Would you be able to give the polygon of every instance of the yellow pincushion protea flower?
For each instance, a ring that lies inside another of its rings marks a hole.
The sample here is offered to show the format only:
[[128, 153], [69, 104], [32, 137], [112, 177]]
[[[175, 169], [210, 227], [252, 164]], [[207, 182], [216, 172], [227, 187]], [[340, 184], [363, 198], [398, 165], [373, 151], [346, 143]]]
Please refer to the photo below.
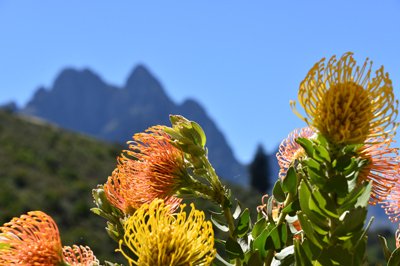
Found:
[[315, 64], [301, 83], [298, 94], [298, 99], [306, 114], [307, 118], [300, 115], [294, 108], [295, 102], [291, 102], [294, 112], [310, 126], [315, 128], [321, 133], [332, 143], [339, 145], [344, 144], [360, 144], [370, 137], [386, 136], [395, 130], [396, 126], [397, 107], [398, 103], [394, 98], [392, 83], [382, 67], [377, 70], [375, 76], [371, 78], [371, 71], [372, 63], [367, 59], [361, 67], [356, 65], [351, 53], [346, 53], [338, 61], [334, 55], [326, 64], [324, 59]]
[[169, 204], [177, 207], [182, 200], [173, 196], [176, 191], [185, 177], [186, 173], [184, 162], [184, 153], [170, 143], [170, 137], [163, 130], [163, 126], [155, 126], [146, 130], [146, 133], [139, 133], [134, 135], [128, 150], [122, 153], [118, 161], [118, 165], [104, 186], [104, 190], [107, 198], [112, 204], [126, 214], [131, 214], [144, 203], [150, 203], [156, 198], [164, 199]]
[[57, 265], [62, 262], [62, 247], [58, 229], [57, 226], [52, 218], [46, 214], [40, 211], [32, 211], [25, 214], [14, 218], [9, 222], [0, 227], [0, 265], [35, 265], [40, 266]]
[[[171, 213], [171, 207], [162, 200], [156, 199], [152, 203], [142, 205], [133, 215], [126, 220], [124, 224], [125, 234], [123, 240], [120, 241], [120, 250], [131, 265], [173, 266], [176, 265], [210, 265], [217, 254], [214, 248], [214, 234], [211, 223], [205, 220], [204, 213], [195, 209], [193, 204], [191, 204], [191, 211], [187, 213], [184, 210], [185, 204], [180, 205], [180, 211], [176, 213]], [[128, 252], [132, 252], [138, 257], [137, 261], [129, 256]], [[130, 250], [124, 251], [124, 245]]]

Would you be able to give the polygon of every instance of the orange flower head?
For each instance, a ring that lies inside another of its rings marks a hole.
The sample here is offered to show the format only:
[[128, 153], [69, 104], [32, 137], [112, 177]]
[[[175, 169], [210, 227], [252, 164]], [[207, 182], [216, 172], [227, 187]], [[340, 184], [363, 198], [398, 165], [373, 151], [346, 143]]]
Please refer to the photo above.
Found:
[[169, 204], [178, 207], [181, 200], [173, 196], [180, 186], [186, 176], [186, 171], [184, 163], [184, 153], [179, 149], [171, 144], [169, 135], [165, 133], [162, 126], [155, 126], [150, 128], [144, 133], [138, 133], [133, 136], [133, 141], [129, 142], [129, 149], [122, 154], [118, 161], [118, 165], [104, 186], [104, 190], [110, 203], [117, 207], [125, 213], [131, 214], [143, 204], [152, 202], [156, 198], [163, 199]]
[[62, 262], [62, 247], [58, 229], [57, 226], [52, 218], [46, 214], [40, 211], [32, 211], [24, 215], [14, 218], [9, 222], [0, 227], [0, 243], [2, 247], [0, 249], [0, 265], [25, 265], [44, 266], [57, 265]]
[[368, 159], [368, 163], [360, 172], [358, 179], [360, 181], [366, 180], [371, 182], [372, 186], [370, 204], [374, 205], [385, 200], [400, 177], [400, 170], [398, 158], [399, 158], [398, 152], [398, 148], [391, 148], [390, 145], [393, 140], [389, 139], [382, 140], [382, 137], [379, 138], [366, 140], [367, 142], [376, 144], [367, 144], [362, 147], [359, 154], [363, 159]]
[[99, 265], [99, 262], [95, 256], [90, 248], [88, 247], [73, 245], [72, 247], [68, 246], [64, 246], [63, 248], [63, 252], [64, 262], [65, 262], [73, 266], [95, 266]]
[[291, 132], [286, 139], [281, 142], [278, 153], [276, 155], [280, 168], [279, 177], [282, 181], [286, 176], [287, 172], [289, 168], [295, 160], [305, 156], [305, 151], [296, 141], [297, 138], [309, 138], [314, 135], [314, 131], [309, 127], [304, 127], [306, 128], [297, 129]]
[[397, 229], [395, 233], [395, 237], [396, 249], [400, 247], [400, 228], [398, 229]]

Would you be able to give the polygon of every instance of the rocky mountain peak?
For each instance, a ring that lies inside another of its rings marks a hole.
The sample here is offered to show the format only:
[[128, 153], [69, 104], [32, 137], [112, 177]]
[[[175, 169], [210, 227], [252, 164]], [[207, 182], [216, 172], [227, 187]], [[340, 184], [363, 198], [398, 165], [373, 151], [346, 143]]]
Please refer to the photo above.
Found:
[[21, 112], [29, 115], [33, 115], [72, 130], [88, 134], [98, 138], [116, 142], [124, 143], [131, 138], [134, 133], [140, 132], [151, 126], [159, 124], [169, 125], [169, 114], [180, 114], [199, 123], [203, 128], [207, 136], [207, 144], [210, 159], [219, 174], [226, 179], [236, 183], [247, 184], [247, 169], [235, 159], [232, 151], [221, 132], [200, 104], [193, 99], [185, 101], [182, 105], [177, 105], [169, 98], [161, 84], [144, 65], [139, 65], [132, 72], [123, 88], [118, 88], [108, 85], [96, 74], [90, 70], [78, 70], [69, 68], [61, 71], [50, 89], [39, 89], [28, 104]]

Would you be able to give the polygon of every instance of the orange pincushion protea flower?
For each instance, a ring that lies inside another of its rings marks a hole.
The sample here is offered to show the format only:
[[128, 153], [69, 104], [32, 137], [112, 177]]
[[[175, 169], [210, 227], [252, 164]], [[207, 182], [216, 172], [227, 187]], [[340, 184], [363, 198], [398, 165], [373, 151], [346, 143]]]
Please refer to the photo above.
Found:
[[314, 135], [314, 131], [308, 127], [303, 128], [294, 130], [290, 133], [287, 138], [282, 141], [279, 147], [279, 151], [276, 155], [280, 168], [279, 177], [282, 181], [286, 176], [287, 172], [292, 163], [297, 159], [305, 155], [305, 151], [295, 140], [300, 137], [303, 138], [309, 138]]
[[25, 215], [14, 218], [9, 222], [0, 227], [0, 243], [3, 246], [0, 250], [0, 265], [33, 265], [42, 266], [57, 265], [62, 262], [62, 247], [58, 229], [57, 226], [52, 218], [46, 214], [40, 211], [32, 211]]
[[374, 139], [370, 139], [366, 141], [377, 144], [368, 144], [363, 146], [358, 154], [363, 158], [368, 159], [369, 163], [361, 169], [358, 179], [361, 181], [366, 180], [371, 182], [372, 186], [370, 204], [374, 205], [385, 200], [400, 177], [399, 157], [398, 152], [398, 148], [391, 148], [390, 145], [393, 139], [380, 140], [383, 138]]
[[155, 126], [150, 128], [144, 133], [134, 134], [133, 141], [129, 142], [129, 150], [122, 154], [118, 161], [118, 165], [104, 186], [104, 190], [108, 200], [115, 206], [121, 210], [126, 214], [132, 214], [134, 210], [138, 208], [145, 203], [150, 203], [156, 198], [164, 199], [166, 203], [177, 207], [181, 200], [173, 196], [186, 174], [184, 164], [184, 156], [182, 151], [171, 144], [169, 135], [164, 132], [162, 126]]
[[95, 266], [99, 265], [99, 262], [95, 256], [90, 248], [88, 247], [73, 245], [72, 247], [68, 246], [64, 246], [63, 248], [63, 252], [64, 262], [74, 266]]

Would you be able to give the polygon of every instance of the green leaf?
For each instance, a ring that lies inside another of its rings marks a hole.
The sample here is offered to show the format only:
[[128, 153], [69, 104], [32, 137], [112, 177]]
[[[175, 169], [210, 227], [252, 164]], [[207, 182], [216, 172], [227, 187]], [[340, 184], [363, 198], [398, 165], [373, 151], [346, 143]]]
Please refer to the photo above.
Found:
[[199, 124], [193, 121], [191, 121], [191, 124], [194, 130], [196, 131], [197, 135], [196, 135], [197, 137], [196, 142], [202, 146], [203, 147], [205, 146], [206, 142], [206, 136], [203, 129], [202, 128]]
[[213, 224], [220, 230], [224, 232], [228, 232], [229, 230], [228, 226], [227, 226], [223, 224], [222, 224], [215, 219], [214, 218], [211, 214], [211, 217], [210, 217]]
[[317, 134], [317, 142], [321, 145], [325, 147], [327, 147], [329, 143], [328, 142], [326, 138], [321, 134]]
[[300, 183], [299, 196], [300, 206], [303, 213], [314, 223], [316, 228], [318, 227], [322, 229], [326, 229], [327, 232], [329, 229], [327, 218], [311, 210], [309, 204], [310, 206], [310, 199], [312, 195], [310, 191], [305, 182], [303, 179]]
[[278, 179], [275, 184], [273, 188], [273, 195], [274, 197], [278, 202], [283, 203], [285, 201], [286, 197], [281, 185], [281, 181], [282, 180]]
[[262, 262], [258, 249], [257, 251], [256, 249], [256, 251], [252, 253], [248, 260], [246, 265], [251, 266], [264, 266], [263, 260]]
[[177, 125], [181, 123], [186, 123], [190, 121], [188, 120], [184, 117], [180, 115], [170, 115], [169, 117], [170, 121], [173, 126]]
[[98, 186], [97, 188], [92, 190], [92, 193], [96, 206], [102, 210], [106, 213], [111, 213], [112, 209], [112, 207], [107, 198], [104, 191], [103, 186]]
[[300, 210], [300, 203], [298, 198], [297, 198], [285, 207], [282, 210], [283, 213], [289, 214], [293, 212], [294, 212], [293, 215], [296, 214], [294, 213]]
[[229, 237], [225, 245], [225, 249], [227, 253], [231, 260], [232, 259], [239, 258], [243, 259], [244, 258], [244, 254], [242, 249], [239, 243], [238, 243], [231, 237]]
[[321, 167], [320, 163], [313, 159], [313, 158], [310, 157], [306, 159], [305, 158], [304, 163], [310, 168], [311, 168], [317, 173], [321, 171]]
[[234, 219], [237, 219], [242, 212], [241, 209], [241, 207], [238, 200], [237, 203], [234, 213], [232, 215]]
[[391, 255], [388, 262], [387, 266], [399, 266], [400, 264], [400, 248], [397, 248]]
[[255, 224], [252, 230], [251, 234], [254, 239], [256, 239], [263, 231], [267, 227], [268, 223], [266, 219], [263, 217], [261, 217]]
[[301, 145], [309, 157], [313, 157], [312, 156], [314, 152], [314, 149], [312, 141], [308, 140], [310, 139], [302, 138], [297, 138], [296, 141], [299, 145]]
[[347, 197], [339, 199], [338, 203], [341, 205], [339, 209], [339, 214], [341, 214], [345, 211], [352, 208], [359, 207], [366, 207], [368, 204], [369, 198], [370, 196], [371, 184], [367, 182], [364, 182], [350, 191], [351, 192], [345, 196]]
[[335, 164], [332, 164], [336, 170], [340, 171], [340, 172], [344, 171], [344, 169], [348, 168], [352, 161], [352, 155], [343, 155], [345, 156], [341, 156], [335, 159]]
[[314, 168], [308, 167], [307, 169], [308, 175], [311, 180], [311, 183], [318, 186], [319, 187], [325, 187], [327, 182], [327, 179], [324, 172], [322, 170], [318, 170]]
[[318, 189], [314, 188], [312, 192], [312, 197], [310, 197], [309, 201], [309, 205], [310, 209], [319, 213], [324, 216], [326, 216], [337, 219], [339, 216], [336, 209], [335, 204], [331, 198], [327, 194], [322, 192]]
[[187, 146], [187, 150], [186, 152], [194, 156], [202, 156], [206, 153], [205, 152], [204, 148], [200, 147], [196, 145], [189, 145]]
[[212, 265], [215, 266], [235, 266], [235, 265], [230, 263], [225, 260], [217, 253], [216, 256], [216, 260], [214, 260]]
[[295, 252], [295, 258], [296, 264], [294, 265], [313, 265], [311, 260], [308, 257], [302, 245], [299, 240], [295, 240], [294, 242]]
[[364, 237], [356, 247], [353, 254], [353, 265], [365, 265], [367, 259], [366, 256], [367, 238], [368, 237]]
[[238, 236], [239, 237], [243, 237], [248, 231], [250, 227], [250, 213], [248, 209], [246, 208], [241, 214], [239, 217], [238, 223], [235, 229], [234, 234]]
[[314, 155], [316, 155], [324, 161], [331, 162], [331, 160], [330, 155], [328, 151], [324, 146], [318, 145], [319, 146], [315, 146], [315, 151]]
[[370, 196], [372, 187], [372, 182], [368, 182], [365, 189], [362, 194], [358, 197], [357, 202], [355, 205], [355, 207], [367, 207], [369, 203]]
[[338, 237], [345, 236], [359, 231], [363, 228], [364, 224], [367, 214], [367, 210], [366, 208], [358, 207], [359, 208], [349, 210], [349, 211], [344, 213], [340, 218], [341, 222], [336, 228], [333, 234]]
[[266, 249], [271, 249], [278, 250], [282, 248], [285, 244], [287, 239], [287, 231], [286, 224], [280, 224], [272, 229], [269, 233], [268, 238], [267, 236]]
[[301, 225], [302, 230], [304, 231], [306, 237], [315, 245], [319, 248], [321, 249], [323, 248], [323, 244], [314, 230], [313, 225], [309, 219], [308, 220], [306, 216], [303, 212], [299, 212], [298, 215], [299, 220]]
[[346, 197], [349, 192], [348, 187], [348, 183], [345, 177], [341, 175], [337, 175], [328, 179], [326, 185], [324, 186], [324, 190], [331, 193], [337, 193], [339, 197]]
[[266, 227], [255, 239], [253, 243], [254, 249], [259, 251], [262, 258], [264, 259], [267, 256], [265, 247], [267, 238], [268, 237], [270, 232], [270, 228]]
[[286, 193], [290, 193], [293, 195], [295, 195], [297, 191], [298, 180], [297, 177], [294, 167], [290, 167], [287, 172], [286, 176], [282, 181], [282, 190]]
[[390, 259], [391, 253], [388, 247], [387, 243], [386, 238], [380, 235], [378, 235], [378, 238], [383, 250], [384, 256], [386, 261], [388, 261]]
[[331, 246], [322, 250], [322, 251], [318, 258], [318, 262], [325, 266], [326, 265], [353, 265], [352, 262], [352, 254], [341, 246], [339, 245], [334, 245], [336, 246]]
[[183, 141], [184, 137], [180, 134], [180, 132], [172, 128], [168, 127], [164, 127], [163, 129], [165, 133], [166, 133], [174, 140]]

